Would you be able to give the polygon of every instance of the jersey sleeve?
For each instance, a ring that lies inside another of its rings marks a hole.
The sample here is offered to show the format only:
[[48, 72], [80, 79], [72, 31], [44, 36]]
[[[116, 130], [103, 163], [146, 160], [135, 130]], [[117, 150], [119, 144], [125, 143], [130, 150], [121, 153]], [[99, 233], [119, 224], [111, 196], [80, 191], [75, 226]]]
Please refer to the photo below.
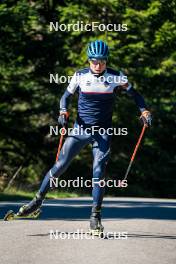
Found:
[[145, 101], [143, 97], [140, 93], [135, 90], [131, 84], [131, 83], [128, 82], [128, 80], [127, 76], [124, 75], [123, 72], [120, 71], [121, 80], [121, 84], [120, 85], [122, 89], [126, 91], [129, 96], [132, 97], [140, 111], [143, 112], [147, 107]]
[[68, 107], [70, 99], [70, 97], [73, 95], [69, 92], [68, 91], [67, 89], [66, 89], [60, 100], [60, 112], [67, 112], [68, 111]]
[[70, 103], [70, 97], [73, 95], [77, 88], [79, 84], [78, 83], [78, 77], [77, 73], [75, 73], [72, 78], [67, 88], [61, 98], [60, 103], [60, 110], [61, 112], [65, 112], [68, 111], [69, 101]]
[[129, 91], [130, 90], [132, 86], [128, 81], [128, 79], [126, 75], [125, 76], [121, 70], [120, 73], [120, 81], [119, 86], [121, 86], [124, 90]]
[[69, 93], [74, 94], [79, 84], [78, 79], [79, 76], [76, 71], [72, 78], [67, 88], [67, 90]]
[[136, 91], [132, 86], [127, 92], [127, 94], [133, 98], [140, 111], [143, 112], [145, 110], [146, 110], [147, 107], [144, 99], [142, 95]]

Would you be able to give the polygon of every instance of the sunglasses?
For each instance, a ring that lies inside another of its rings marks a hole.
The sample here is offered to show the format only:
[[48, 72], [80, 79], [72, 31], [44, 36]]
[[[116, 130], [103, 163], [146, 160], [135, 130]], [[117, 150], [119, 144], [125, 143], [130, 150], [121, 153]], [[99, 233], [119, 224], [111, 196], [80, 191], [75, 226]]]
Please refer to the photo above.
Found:
[[106, 60], [88, 60], [94, 65], [98, 65], [98, 64], [102, 65], [106, 64]]

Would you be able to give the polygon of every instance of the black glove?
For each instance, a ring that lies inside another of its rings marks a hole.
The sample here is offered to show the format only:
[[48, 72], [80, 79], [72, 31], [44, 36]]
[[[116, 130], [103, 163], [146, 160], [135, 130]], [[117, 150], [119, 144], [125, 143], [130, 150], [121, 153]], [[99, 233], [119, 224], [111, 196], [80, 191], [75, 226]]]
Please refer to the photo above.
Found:
[[58, 122], [61, 127], [63, 127], [67, 128], [68, 124], [69, 117], [69, 113], [67, 112], [60, 112], [60, 115], [58, 119]]
[[146, 123], [147, 126], [151, 126], [152, 121], [152, 117], [150, 111], [144, 110], [146, 111], [143, 111], [140, 117], [140, 118], [145, 126]]

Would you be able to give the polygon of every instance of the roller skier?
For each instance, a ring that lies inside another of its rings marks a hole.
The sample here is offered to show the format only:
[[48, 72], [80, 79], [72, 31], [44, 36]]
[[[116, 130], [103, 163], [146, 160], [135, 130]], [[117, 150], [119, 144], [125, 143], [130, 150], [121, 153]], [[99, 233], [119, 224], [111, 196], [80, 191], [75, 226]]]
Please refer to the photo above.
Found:
[[121, 72], [107, 67], [109, 49], [106, 43], [100, 40], [89, 42], [87, 52], [89, 67], [76, 71], [72, 78], [60, 101], [60, 114], [58, 120], [60, 127], [67, 127], [69, 114], [69, 102], [71, 97], [76, 93], [78, 93], [78, 100], [77, 117], [74, 124], [75, 128], [79, 129], [83, 128], [83, 132], [78, 135], [72, 134], [67, 137], [64, 143], [57, 161], [45, 176], [39, 190], [33, 200], [26, 205], [22, 206], [16, 215], [16, 218], [34, 216], [38, 214], [46, 195], [50, 188], [50, 179], [59, 177], [66, 171], [72, 160], [80, 151], [84, 147], [88, 144], [92, 144], [93, 164], [93, 178], [98, 180], [94, 185], [92, 190], [93, 202], [90, 219], [90, 232], [95, 235], [100, 233], [103, 231], [103, 227], [101, 223], [101, 211], [105, 187], [99, 186], [98, 181], [105, 179], [105, 169], [109, 158], [110, 152], [111, 136], [106, 132], [103, 136], [98, 132], [86, 134], [87, 129], [91, 130], [93, 126], [107, 130], [108, 128], [112, 127], [112, 121], [113, 105], [117, 89], [122, 89], [133, 98], [141, 113], [141, 117], [143, 121], [147, 126], [151, 125], [151, 114], [147, 107], [143, 98], [133, 87], [128, 81], [127, 77]]

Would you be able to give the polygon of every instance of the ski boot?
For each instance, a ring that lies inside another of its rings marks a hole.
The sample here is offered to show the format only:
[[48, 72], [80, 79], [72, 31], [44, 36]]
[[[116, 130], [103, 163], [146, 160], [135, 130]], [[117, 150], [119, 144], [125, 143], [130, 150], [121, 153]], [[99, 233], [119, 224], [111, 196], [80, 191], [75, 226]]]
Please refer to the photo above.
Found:
[[92, 211], [90, 219], [90, 234], [94, 236], [98, 236], [102, 237], [104, 228], [102, 224], [101, 223], [101, 208], [96, 206], [95, 208], [95, 205], [92, 209]]
[[36, 218], [40, 215], [41, 211], [40, 207], [42, 206], [43, 201], [42, 196], [38, 193], [37, 193], [33, 200], [29, 203], [27, 204], [22, 206], [17, 213], [13, 213], [15, 212], [11, 210], [7, 212], [4, 218], [4, 221], [7, 221], [21, 218], [25, 219], [26, 218]]

